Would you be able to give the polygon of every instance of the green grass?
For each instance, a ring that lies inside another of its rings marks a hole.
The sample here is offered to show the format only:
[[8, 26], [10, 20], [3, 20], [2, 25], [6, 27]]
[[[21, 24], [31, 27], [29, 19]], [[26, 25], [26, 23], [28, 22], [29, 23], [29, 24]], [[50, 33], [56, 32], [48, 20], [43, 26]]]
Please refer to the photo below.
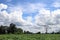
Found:
[[17, 35], [13, 34], [7, 34], [3, 35], [0, 35], [0, 40], [60, 40], [60, 34], [15, 34]]

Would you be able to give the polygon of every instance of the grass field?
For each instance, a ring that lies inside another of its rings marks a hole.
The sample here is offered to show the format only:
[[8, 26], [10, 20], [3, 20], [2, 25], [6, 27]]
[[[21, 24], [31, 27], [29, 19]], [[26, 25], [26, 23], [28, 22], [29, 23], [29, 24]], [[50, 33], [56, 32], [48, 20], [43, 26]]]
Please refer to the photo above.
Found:
[[7, 34], [3, 35], [0, 35], [0, 40], [60, 40], [60, 34], [15, 34], [17, 35], [13, 34]]

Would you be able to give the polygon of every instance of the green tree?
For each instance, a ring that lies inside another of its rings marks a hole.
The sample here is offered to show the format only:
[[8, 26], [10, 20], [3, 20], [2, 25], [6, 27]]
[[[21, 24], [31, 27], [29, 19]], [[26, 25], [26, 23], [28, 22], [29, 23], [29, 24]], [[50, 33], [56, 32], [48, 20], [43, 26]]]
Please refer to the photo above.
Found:
[[16, 31], [16, 29], [17, 29], [15, 24], [11, 23], [8, 29], [8, 33], [13, 33], [13, 35]]
[[41, 34], [41, 32], [37, 32], [36, 34]]
[[0, 29], [0, 34], [4, 33], [3, 32], [3, 26], [1, 24]]
[[23, 34], [23, 30], [21, 28], [17, 28], [17, 29], [16, 33], [19, 34]]
[[7, 26], [5, 26], [1, 25], [0, 28], [0, 34], [4, 34], [7, 33]]
[[28, 31], [24, 31], [24, 34], [33, 34], [33, 33]]

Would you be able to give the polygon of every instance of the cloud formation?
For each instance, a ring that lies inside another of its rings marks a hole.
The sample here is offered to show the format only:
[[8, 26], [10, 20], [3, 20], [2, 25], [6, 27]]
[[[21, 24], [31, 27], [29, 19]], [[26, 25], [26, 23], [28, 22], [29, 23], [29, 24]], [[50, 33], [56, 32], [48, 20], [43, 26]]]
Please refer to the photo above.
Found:
[[[49, 33], [55, 31], [53, 32], [58, 32], [55, 30], [59, 30], [60, 26], [59, 28], [60, 24], [60, 9], [55, 10], [53, 11], [49, 11], [51, 10], [47, 9], [45, 4], [41, 3], [35, 3], [37, 4], [32, 3], [26, 4], [23, 8], [22, 4], [21, 6], [17, 6], [9, 7], [8, 5], [1, 3], [0, 6], [0, 24], [3, 25], [9, 25], [10, 23], [14, 23], [18, 26], [16, 27], [19, 27], [26, 31], [30, 31], [35, 33], [36, 32], [40, 31], [41, 33], [45, 33], [45, 28], [44, 28], [46, 24], [48, 28], [48, 31]], [[34, 18], [33, 16], [27, 16], [25, 21], [22, 16], [24, 13], [25, 12], [29, 14], [34, 14]], [[37, 11], [36, 16], [34, 12]], [[7, 10], [8, 8], [9, 12]]]

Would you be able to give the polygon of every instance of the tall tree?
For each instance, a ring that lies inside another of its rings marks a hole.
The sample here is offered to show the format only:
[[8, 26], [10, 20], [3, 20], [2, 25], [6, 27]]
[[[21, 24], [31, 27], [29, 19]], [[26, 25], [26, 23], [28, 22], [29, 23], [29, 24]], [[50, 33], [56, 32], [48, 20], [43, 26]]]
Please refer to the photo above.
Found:
[[0, 34], [5, 34], [7, 30], [6, 28], [8, 27], [6, 26], [1, 25], [0, 28]]
[[17, 29], [15, 24], [11, 23], [8, 29], [10, 29], [8, 31], [9, 33], [13, 33], [13, 35], [16, 31], [16, 29]]

